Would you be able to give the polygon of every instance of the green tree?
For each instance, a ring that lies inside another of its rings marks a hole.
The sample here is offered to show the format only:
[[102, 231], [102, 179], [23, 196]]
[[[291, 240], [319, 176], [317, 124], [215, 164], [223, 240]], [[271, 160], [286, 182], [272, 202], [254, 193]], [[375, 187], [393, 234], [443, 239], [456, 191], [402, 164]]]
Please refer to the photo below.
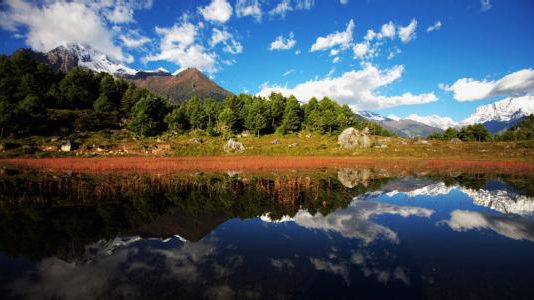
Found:
[[133, 108], [128, 128], [135, 133], [141, 136], [154, 136], [164, 131], [166, 125], [163, 121], [168, 111], [167, 102], [162, 98], [150, 95], [137, 102]]
[[282, 124], [282, 123], [287, 106], [286, 104], [287, 100], [282, 94], [273, 92], [269, 96], [269, 103], [271, 122], [270, 126], [274, 130]]
[[170, 130], [174, 132], [182, 132], [188, 129], [189, 129], [189, 121], [187, 115], [186, 108], [182, 105], [179, 106], [174, 108], [170, 113], [165, 116], [164, 121], [167, 125], [169, 129]]
[[287, 100], [283, 116], [282, 122], [279, 128], [279, 132], [283, 134], [300, 131], [303, 119], [303, 112], [298, 101], [294, 96], [290, 96]]
[[66, 75], [61, 81], [59, 85], [59, 89], [62, 97], [61, 106], [68, 108], [92, 108], [94, 102], [98, 96], [98, 83], [92, 71], [80, 68], [74, 68], [66, 74]]
[[260, 131], [266, 128], [268, 124], [268, 120], [264, 114], [265, 112], [265, 108], [263, 104], [263, 99], [253, 99], [251, 103], [247, 105], [246, 111], [245, 124], [246, 128], [256, 133], [259, 138]]
[[23, 135], [33, 132], [37, 132], [42, 129], [46, 119], [47, 115], [46, 109], [38, 97], [33, 95], [27, 95], [22, 101], [18, 102], [15, 108], [15, 115], [17, 118], [16, 125], [16, 133]]

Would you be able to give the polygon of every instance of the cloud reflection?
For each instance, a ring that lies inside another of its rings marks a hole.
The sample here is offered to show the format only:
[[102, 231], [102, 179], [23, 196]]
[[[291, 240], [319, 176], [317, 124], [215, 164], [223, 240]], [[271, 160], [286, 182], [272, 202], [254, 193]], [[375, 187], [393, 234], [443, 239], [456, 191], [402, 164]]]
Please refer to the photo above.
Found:
[[464, 231], [482, 229], [488, 229], [508, 238], [516, 240], [523, 240], [534, 241], [534, 221], [511, 215], [506, 215], [498, 216], [485, 214], [478, 212], [463, 210], [454, 210], [451, 214], [451, 218], [442, 222], [450, 227], [453, 231]]

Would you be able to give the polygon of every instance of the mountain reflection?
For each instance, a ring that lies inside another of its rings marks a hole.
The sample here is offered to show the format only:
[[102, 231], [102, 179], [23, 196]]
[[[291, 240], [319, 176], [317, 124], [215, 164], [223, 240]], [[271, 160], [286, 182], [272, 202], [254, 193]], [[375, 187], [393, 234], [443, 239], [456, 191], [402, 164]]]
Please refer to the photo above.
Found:
[[[433, 293], [463, 282], [462, 275], [434, 273], [433, 269], [452, 270], [454, 263], [435, 258], [469, 254], [465, 252], [442, 252], [447, 243], [469, 244], [467, 233], [476, 235], [487, 229], [505, 238], [488, 242], [534, 241], [534, 200], [530, 177], [465, 174], [450, 176], [427, 174], [394, 174], [382, 170], [346, 168], [334, 171], [323, 170], [306, 173], [269, 174], [251, 175], [235, 172], [229, 174], [119, 175], [92, 176], [76, 174], [51, 174], [9, 169], [0, 179], [0, 263], [15, 265], [23, 260], [21, 267], [0, 274], [0, 297], [85, 299], [104, 298], [271, 298], [345, 297], [358, 294], [365, 298], [432, 298]], [[527, 267], [534, 264], [527, 255], [530, 248], [515, 253]], [[451, 200], [449, 206], [435, 205]], [[498, 236], [481, 235], [489, 240]], [[470, 248], [483, 247], [473, 243]]]

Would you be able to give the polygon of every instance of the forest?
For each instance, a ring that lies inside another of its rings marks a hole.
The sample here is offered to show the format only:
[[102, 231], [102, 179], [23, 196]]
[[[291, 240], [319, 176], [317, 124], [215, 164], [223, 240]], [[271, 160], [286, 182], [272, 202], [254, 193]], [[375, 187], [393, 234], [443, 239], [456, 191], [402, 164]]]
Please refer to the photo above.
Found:
[[360, 129], [368, 127], [373, 135], [390, 136], [392, 133], [352, 112], [348, 105], [341, 105], [326, 97], [320, 100], [313, 98], [303, 105], [293, 95], [288, 98], [274, 92], [267, 98], [244, 94], [228, 96], [223, 102], [194, 97], [183, 103], [172, 105], [165, 98], [159, 97], [122, 79], [117, 79], [106, 73], [96, 73], [87, 69], [75, 68], [66, 73], [53, 71], [48, 65], [36, 63], [26, 52], [18, 52], [11, 56], [0, 56], [0, 137], [21, 137], [33, 135], [67, 135], [74, 132], [88, 132], [109, 129], [127, 128], [130, 132], [139, 137], [154, 136], [167, 132], [182, 134], [192, 130], [202, 130], [211, 135], [231, 135], [247, 130], [256, 135], [271, 134], [289, 134], [305, 129], [310, 131], [329, 135], [351, 126]]

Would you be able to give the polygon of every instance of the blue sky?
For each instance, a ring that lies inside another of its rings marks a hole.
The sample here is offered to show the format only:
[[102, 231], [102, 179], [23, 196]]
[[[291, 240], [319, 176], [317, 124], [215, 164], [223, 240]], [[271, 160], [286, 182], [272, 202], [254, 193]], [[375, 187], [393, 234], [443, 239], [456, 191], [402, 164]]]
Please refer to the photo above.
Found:
[[184, 67], [196, 67], [207, 73], [222, 86], [235, 93], [244, 92], [265, 94], [273, 90], [295, 94], [304, 101], [311, 95], [327, 95], [356, 109], [372, 110], [383, 114], [404, 117], [414, 113], [420, 116], [436, 115], [450, 117], [457, 122], [469, 116], [478, 106], [508, 97], [533, 93], [534, 86], [534, 1], [476, 0], [420, 1], [358, 0], [213, 0], [197, 1], [187, 0], [149, 1], [46, 1], [38, 3], [19, 0], [3, 0], [0, 9], [0, 53], [9, 54], [19, 47], [30, 47], [44, 52], [64, 42], [78, 42], [87, 44], [132, 67], [142, 69], [164, 68], [172, 72]]

